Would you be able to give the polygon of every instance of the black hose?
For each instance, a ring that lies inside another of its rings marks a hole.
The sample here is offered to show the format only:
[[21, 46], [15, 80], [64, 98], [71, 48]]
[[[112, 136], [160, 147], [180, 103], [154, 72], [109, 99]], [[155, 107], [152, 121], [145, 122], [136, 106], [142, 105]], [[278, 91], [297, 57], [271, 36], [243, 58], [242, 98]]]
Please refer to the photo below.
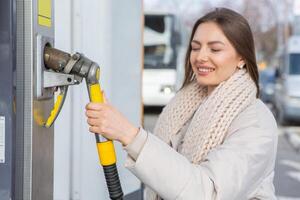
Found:
[[113, 200], [123, 200], [123, 193], [120, 182], [118, 173], [116, 164], [112, 164], [114, 165], [107, 166], [103, 166], [105, 176], [108, 189], [110, 197]]

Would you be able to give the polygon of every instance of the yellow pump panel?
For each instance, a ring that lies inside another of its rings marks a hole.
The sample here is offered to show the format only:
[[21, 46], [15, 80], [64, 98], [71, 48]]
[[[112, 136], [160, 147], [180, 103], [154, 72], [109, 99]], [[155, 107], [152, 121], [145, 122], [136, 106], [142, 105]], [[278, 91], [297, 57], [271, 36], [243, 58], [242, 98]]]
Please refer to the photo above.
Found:
[[50, 28], [52, 24], [51, 13], [52, 8], [52, 4], [51, 0], [38, 0], [38, 24], [42, 26], [45, 26]]

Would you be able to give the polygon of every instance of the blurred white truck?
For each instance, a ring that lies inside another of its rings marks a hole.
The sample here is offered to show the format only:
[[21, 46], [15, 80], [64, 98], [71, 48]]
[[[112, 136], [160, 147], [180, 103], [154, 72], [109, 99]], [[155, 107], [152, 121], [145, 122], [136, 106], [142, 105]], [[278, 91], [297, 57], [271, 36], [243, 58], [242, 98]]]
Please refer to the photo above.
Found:
[[300, 122], [300, 36], [291, 36], [288, 41], [288, 44], [282, 56], [282, 60], [281, 65], [277, 71], [277, 81], [275, 89], [275, 105], [277, 118], [280, 124], [284, 125], [291, 121], [295, 121]]
[[165, 106], [175, 94], [176, 90], [180, 87], [184, 74], [184, 56], [185, 50], [183, 45], [185, 35], [184, 30], [180, 22], [176, 16], [170, 13], [162, 12], [146, 12], [145, 15], [144, 38], [144, 59], [143, 82], [143, 100], [144, 106]]

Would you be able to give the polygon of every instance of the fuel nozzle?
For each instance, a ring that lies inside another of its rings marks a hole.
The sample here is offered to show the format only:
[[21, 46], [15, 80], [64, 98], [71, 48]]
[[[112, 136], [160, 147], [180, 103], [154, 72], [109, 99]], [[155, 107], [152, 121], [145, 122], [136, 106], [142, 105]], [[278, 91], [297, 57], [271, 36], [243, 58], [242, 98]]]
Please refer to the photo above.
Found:
[[67, 74], [71, 74], [75, 75], [75, 81], [81, 82], [83, 77], [84, 78], [86, 79], [88, 85], [98, 83], [99, 79], [100, 69], [97, 63], [94, 62], [87, 58], [82, 54], [78, 53], [71, 55], [63, 51], [47, 46], [46, 46], [44, 50], [44, 63], [46, 68], [54, 70], [54, 71], [63, 73]]
[[[74, 76], [74, 83], [77, 84], [81, 82], [83, 78], [86, 78], [87, 88], [91, 102], [103, 103], [103, 96], [101, 88], [99, 82], [100, 73], [100, 69], [98, 65], [94, 62], [87, 58], [83, 54], [77, 53], [71, 55], [60, 50], [47, 46], [46, 46], [44, 50], [44, 63], [47, 68], [52, 70], [57, 73], [61, 73], [68, 74]], [[107, 139], [97, 134], [95, 134], [96, 141], [99, 159], [100, 163], [103, 167], [104, 172], [107, 185], [110, 197], [113, 200], [123, 200], [123, 195], [122, 188], [120, 182], [117, 169], [115, 151], [113, 141]], [[57, 101], [51, 114], [45, 126], [50, 127], [53, 123], [59, 113], [63, 103], [63, 99], [66, 97], [66, 92], [62, 93], [61, 100]], [[66, 91], [68, 86], [63, 86]]]
[[44, 49], [44, 53], [43, 57], [45, 67], [49, 70], [44, 78], [46, 85], [50, 87], [57, 87], [60, 91], [56, 101], [52, 110], [44, 125], [47, 128], [51, 127], [59, 114], [63, 106], [67, 93], [69, 85], [80, 84], [85, 77], [88, 88], [88, 91], [91, 99], [91, 91], [95, 86], [99, 85], [99, 78], [100, 70], [99, 66], [94, 62], [87, 58], [83, 54], [77, 53], [72, 55], [63, 51], [51, 47], [46, 45]]

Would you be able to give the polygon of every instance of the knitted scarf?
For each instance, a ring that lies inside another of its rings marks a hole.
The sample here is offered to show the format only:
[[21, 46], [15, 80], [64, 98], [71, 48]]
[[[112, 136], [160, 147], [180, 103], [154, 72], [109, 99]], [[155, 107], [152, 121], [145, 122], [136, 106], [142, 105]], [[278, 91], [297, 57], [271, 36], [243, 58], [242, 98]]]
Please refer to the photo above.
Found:
[[[185, 124], [186, 121], [192, 118], [188, 128], [184, 136], [181, 153], [192, 163], [197, 164], [201, 163], [212, 149], [223, 143], [230, 125], [234, 118], [253, 102], [256, 98], [256, 94], [257, 90], [254, 82], [246, 71], [246, 69], [237, 70], [229, 79], [219, 84], [208, 97], [207, 92], [207, 86], [202, 86], [196, 82], [196, 80], [180, 90], [170, 102], [163, 110], [158, 119], [153, 133], [168, 144], [170, 144], [171, 138], [180, 132], [181, 127]], [[154, 200], [159, 199], [156, 193], [147, 187], [145, 192], [146, 196], [145, 200]]]

